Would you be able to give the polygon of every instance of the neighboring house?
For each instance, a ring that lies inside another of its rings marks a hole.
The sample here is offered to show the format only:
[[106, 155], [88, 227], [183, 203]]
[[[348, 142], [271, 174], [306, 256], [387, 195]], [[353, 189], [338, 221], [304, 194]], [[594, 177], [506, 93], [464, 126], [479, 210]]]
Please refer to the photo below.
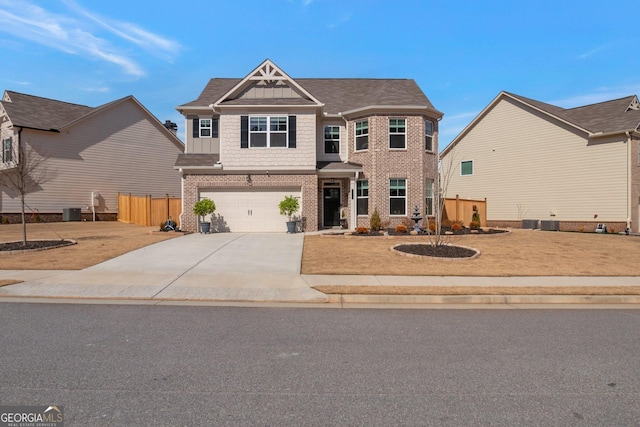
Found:
[[[2, 154], [0, 169], [13, 168], [19, 161], [19, 147], [23, 144], [39, 155], [48, 158], [44, 163], [49, 171], [53, 173], [54, 179], [41, 185], [36, 191], [27, 195], [28, 213], [36, 213], [44, 220], [59, 220], [65, 208], [80, 209], [85, 218], [92, 218], [94, 207], [97, 219], [115, 219], [117, 214], [117, 192], [159, 196], [180, 194], [181, 177], [173, 168], [176, 156], [184, 151], [182, 142], [131, 95], [95, 108], [13, 92], [6, 91], [0, 103]], [[3, 187], [0, 191], [0, 214], [4, 217], [14, 217], [21, 211], [19, 195]]]
[[369, 225], [370, 216], [376, 208], [382, 219], [393, 225], [412, 215], [415, 204], [423, 216], [427, 207], [432, 210], [432, 185], [437, 169], [437, 148], [438, 120], [442, 117], [414, 81], [407, 79], [355, 79], [291, 78], [268, 59], [243, 78], [212, 78], [197, 99], [176, 108], [186, 117], [186, 152], [178, 156], [175, 167], [181, 171], [183, 179], [183, 229], [197, 230], [197, 218], [191, 212], [194, 203], [203, 196], [213, 199], [217, 207], [212, 226], [219, 231], [286, 231], [285, 218], [279, 215], [278, 204], [287, 194], [299, 198], [301, 203], [300, 219], [302, 228], [307, 231], [339, 226], [342, 216], [350, 228]]
[[523, 219], [558, 222], [560, 229], [593, 231], [597, 223], [606, 223], [610, 229], [639, 231], [640, 189], [640, 168], [639, 145], [640, 104], [637, 97], [633, 96], [574, 108], [566, 109], [502, 91], [441, 153], [443, 169], [452, 169], [446, 196], [476, 199], [487, 198], [487, 223], [495, 225], [520, 227]]

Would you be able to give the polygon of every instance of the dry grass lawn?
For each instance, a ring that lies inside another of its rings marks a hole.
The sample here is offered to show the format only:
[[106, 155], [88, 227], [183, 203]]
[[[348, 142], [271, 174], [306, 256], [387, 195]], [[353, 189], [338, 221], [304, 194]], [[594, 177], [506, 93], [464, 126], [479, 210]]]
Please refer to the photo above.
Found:
[[[62, 222], [58, 223], [45, 223], [27, 224], [27, 240], [64, 239], [71, 239], [77, 241], [76, 245], [41, 251], [16, 254], [6, 254], [0, 253], [0, 270], [76, 270], [85, 268], [148, 245], [182, 235], [178, 233], [152, 233], [159, 227], [145, 227], [117, 222]], [[0, 225], [0, 242], [22, 241], [22, 225], [18, 224]]]
[[399, 243], [428, 243], [428, 237], [391, 237], [322, 236], [318, 235], [305, 237], [302, 265], [302, 274], [358, 274], [391, 275], [462, 276], [640, 276], [640, 236], [633, 236], [587, 233], [550, 232], [517, 229], [508, 234], [494, 235], [469, 235], [452, 237], [452, 243], [481, 250], [481, 256], [471, 260], [442, 260], [431, 258], [419, 258], [402, 256], [390, 251], [390, 247]]

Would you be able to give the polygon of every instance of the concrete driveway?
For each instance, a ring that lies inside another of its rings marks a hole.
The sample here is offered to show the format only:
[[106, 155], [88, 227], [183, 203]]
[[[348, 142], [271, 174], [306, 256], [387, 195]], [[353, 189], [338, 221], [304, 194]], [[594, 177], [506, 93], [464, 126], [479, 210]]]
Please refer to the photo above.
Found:
[[53, 272], [48, 276], [0, 288], [0, 296], [16, 295], [34, 297], [107, 298], [137, 299], [277, 302], [328, 302], [328, 296], [312, 289], [300, 276], [300, 267], [304, 236], [300, 234], [270, 233], [221, 233], [205, 235], [192, 234], [154, 244], [80, 271]]

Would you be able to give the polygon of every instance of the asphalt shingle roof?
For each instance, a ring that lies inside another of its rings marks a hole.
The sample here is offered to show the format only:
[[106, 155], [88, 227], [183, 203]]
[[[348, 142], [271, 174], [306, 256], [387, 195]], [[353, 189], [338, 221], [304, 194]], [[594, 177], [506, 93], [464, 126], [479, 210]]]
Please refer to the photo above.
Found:
[[[293, 79], [314, 97], [325, 105], [323, 110], [331, 115], [369, 106], [427, 106], [433, 111], [440, 114], [413, 79], [348, 79], [336, 78], [332, 79], [312, 78]], [[197, 106], [206, 107], [217, 101], [243, 79], [213, 78], [207, 84], [197, 99], [182, 106]], [[308, 100], [294, 99], [278, 101], [285, 105], [314, 105]], [[255, 104], [256, 100], [245, 100], [238, 99], [225, 101], [222, 105], [240, 105]], [[261, 99], [259, 104], [270, 105], [277, 105], [265, 99]]]
[[628, 110], [629, 106], [635, 98], [635, 95], [608, 101], [567, 109], [538, 101], [510, 93], [508, 95], [527, 103], [591, 132], [596, 133], [600, 132], [604, 133], [620, 131], [637, 130], [640, 125], [640, 110]]
[[59, 101], [11, 91], [6, 91], [12, 102], [2, 101], [2, 105], [7, 113], [11, 121], [15, 126], [46, 130], [59, 130], [65, 125], [78, 119], [96, 110], [91, 107]]

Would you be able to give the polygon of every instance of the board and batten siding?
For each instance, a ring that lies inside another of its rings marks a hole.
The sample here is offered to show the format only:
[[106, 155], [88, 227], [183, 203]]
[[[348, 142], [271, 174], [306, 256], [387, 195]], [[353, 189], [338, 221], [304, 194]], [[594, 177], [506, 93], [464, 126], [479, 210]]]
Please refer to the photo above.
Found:
[[[471, 129], [443, 159], [442, 165], [445, 170], [453, 169], [447, 189], [447, 197], [487, 199], [487, 220], [518, 221], [522, 219], [531, 219], [569, 221], [594, 221], [594, 215], [598, 215], [598, 221], [624, 221], [627, 217], [627, 146], [624, 139], [588, 140], [586, 134], [528, 107], [520, 105], [509, 99], [502, 99]], [[461, 161], [473, 161], [473, 175], [460, 176], [460, 165]]]
[[[95, 211], [101, 213], [117, 213], [117, 192], [159, 196], [167, 194], [178, 197], [181, 193], [180, 173], [173, 169], [177, 155], [183, 151], [161, 129], [162, 124], [153, 120], [133, 101], [125, 101], [80, 122], [58, 133], [23, 129], [21, 137], [23, 142], [33, 146], [37, 152], [50, 156], [46, 163], [48, 169], [55, 172], [55, 179], [42, 185], [42, 189], [27, 195], [26, 202], [41, 213], [62, 213], [62, 208], [81, 208], [83, 212], [89, 212], [92, 191], [99, 193], [99, 205]], [[10, 198], [3, 190], [1, 194], [0, 211], [7, 213], [20, 211], [19, 197]]]

